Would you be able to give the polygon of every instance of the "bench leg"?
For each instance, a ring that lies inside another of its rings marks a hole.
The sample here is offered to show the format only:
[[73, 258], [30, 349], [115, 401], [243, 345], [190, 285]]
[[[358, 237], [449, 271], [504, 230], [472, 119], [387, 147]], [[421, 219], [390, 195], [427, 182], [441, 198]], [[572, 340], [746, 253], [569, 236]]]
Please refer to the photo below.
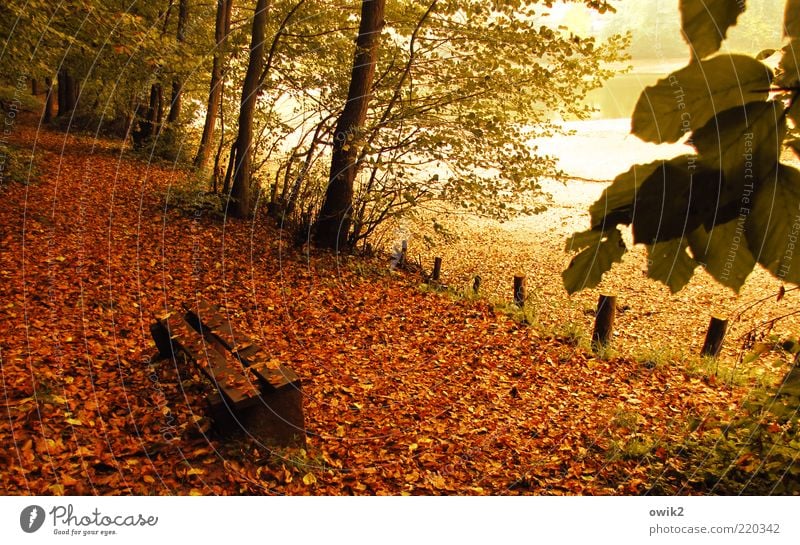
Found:
[[287, 385], [286, 387], [264, 394], [259, 402], [249, 407], [231, 410], [216, 393], [209, 397], [210, 407], [210, 414], [214, 421], [214, 429], [223, 436], [244, 435], [248, 434], [265, 446], [289, 446], [304, 447], [306, 440], [302, 402], [302, 391], [295, 385]]

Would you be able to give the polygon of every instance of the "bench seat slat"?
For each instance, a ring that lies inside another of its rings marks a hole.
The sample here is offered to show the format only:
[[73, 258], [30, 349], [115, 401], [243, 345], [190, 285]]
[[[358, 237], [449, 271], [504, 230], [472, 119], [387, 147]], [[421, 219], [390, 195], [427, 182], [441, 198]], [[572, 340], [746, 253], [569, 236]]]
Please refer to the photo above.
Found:
[[159, 323], [166, 329], [172, 342], [185, 352], [196, 364], [199, 369], [208, 377], [227, 401], [234, 406], [241, 407], [257, 402], [260, 393], [258, 389], [244, 374], [236, 358], [229, 354], [221, 354], [196, 331], [192, 327], [186, 320], [174, 311], [159, 319]]

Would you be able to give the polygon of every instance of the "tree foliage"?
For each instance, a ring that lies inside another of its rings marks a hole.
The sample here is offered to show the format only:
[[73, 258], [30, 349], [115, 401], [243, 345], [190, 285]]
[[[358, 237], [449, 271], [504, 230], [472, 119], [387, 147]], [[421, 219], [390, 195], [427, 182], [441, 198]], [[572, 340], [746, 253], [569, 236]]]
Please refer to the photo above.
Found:
[[535, 2], [502, 3], [489, 10], [485, 2], [441, 2], [389, 4], [373, 98], [360, 145], [360, 176], [356, 181], [351, 244], [370, 234], [379, 221], [405, 213], [432, 199], [443, 200], [469, 211], [502, 218], [517, 212], [531, 211], [511, 198], [536, 192], [538, 178], [554, 171], [553, 160], [532, 155], [527, 142], [535, 136], [549, 135], [558, 129], [550, 121], [559, 117], [580, 117], [588, 114], [580, 100], [588, 90], [598, 86], [611, 73], [603, 63], [619, 59], [624, 40], [615, 38], [599, 46], [593, 38], [581, 37], [546, 25], [548, 8]]
[[[381, 222], [409, 213], [432, 200], [443, 200], [462, 209], [500, 218], [531, 210], [522, 197], [537, 193], [537, 179], [554, 171], [554, 160], [531, 153], [530, 140], [559, 130], [552, 120], [585, 116], [589, 112], [580, 99], [613, 73], [607, 67], [624, 57], [625, 39], [615, 35], [601, 42], [552, 23], [553, 3], [532, 0], [488, 3], [482, 0], [421, 2], [401, 0], [387, 4], [370, 103], [363, 129], [353, 147], [357, 152], [348, 246], [373, 236]], [[55, 122], [64, 129], [79, 128], [130, 136], [143, 152], [173, 160], [201, 158], [195, 163], [213, 177], [210, 187], [228, 194], [233, 184], [217, 184], [224, 178], [235, 179], [239, 159], [230, 155], [238, 132], [241, 90], [245, 79], [255, 2], [233, 2], [230, 34], [219, 33], [217, 2], [164, 0], [126, 5], [95, 0], [61, 3], [11, 0], [0, 5], [0, 30], [6, 41], [0, 55], [0, 73], [15, 81], [18, 76], [55, 81], [64, 70], [76, 81], [76, 108], [58, 112]], [[264, 31], [264, 68], [254, 89], [256, 98], [252, 126], [251, 161], [246, 175], [255, 211], [266, 201], [279, 219], [302, 225], [318, 213], [330, 177], [327, 169], [334, 146], [336, 121], [346, 105], [359, 3], [333, 4], [323, 0], [272, 0]], [[609, 3], [599, 0], [569, 0], [576, 10], [610, 11]], [[220, 92], [218, 114], [199, 129], [204, 107], [217, 102], [208, 85]]]
[[[724, 42], [724, 47], [732, 52], [758, 51], [773, 46], [781, 41], [782, 27], [775, 22], [782, 16], [783, 6], [778, 2], [766, 1], [749, 3], [745, 12], [735, 0], [708, 0], [704, 2], [685, 2], [687, 10], [675, 10], [676, 2], [666, 2], [659, 0], [642, 0], [633, 2], [624, 2], [618, 12], [602, 29], [600, 35], [632, 33], [630, 52], [634, 61], [651, 59], [660, 61], [678, 59], [686, 56], [685, 35], [697, 36], [715, 17], [724, 23], [726, 19], [735, 21], [738, 25], [726, 27], [726, 32], [705, 33], [699, 40], [705, 40], [711, 45]], [[702, 57], [706, 56], [701, 41], [697, 41]], [[682, 25], [683, 19], [688, 22], [685, 31]]]
[[[57, 72], [68, 71], [78, 85], [78, 99], [74, 112], [59, 112], [62, 125], [116, 133], [121, 136], [132, 129], [131, 124], [144, 112], [153, 83], [162, 83], [167, 90], [177, 81], [186, 99], [194, 97], [201, 79], [206, 75], [194, 69], [213, 46], [213, 33], [204, 32], [207, 27], [213, 29], [214, 11], [208, 6], [192, 2], [187, 13], [185, 0], [181, 5], [184, 9], [179, 14], [179, 4], [172, 1], [125, 4], [92, 0], [60, 3], [11, 0], [0, 5], [0, 34], [5, 39], [0, 56], [0, 73], [13, 79], [22, 76], [33, 79], [56, 78]], [[170, 97], [167, 91], [165, 109], [170, 107]]]
[[800, 73], [795, 62], [799, 35], [795, 2], [787, 2], [784, 28], [787, 39], [776, 74], [763, 61], [769, 51], [756, 58], [743, 55], [715, 54], [744, 7], [734, 0], [711, 2], [684, 0], [680, 3], [684, 35], [691, 49], [691, 63], [644, 90], [632, 115], [632, 133], [645, 141], [659, 144], [685, 140], [697, 153], [637, 166], [617, 177], [590, 209], [591, 229], [568, 240], [567, 251], [581, 250], [562, 275], [568, 293], [595, 286], [626, 250], [624, 241], [609, 245], [607, 233], [616, 231], [618, 225], [631, 225], [634, 242], [648, 246], [648, 276], [664, 283], [674, 292], [686, 285], [696, 268], [703, 267], [720, 283], [738, 291], [757, 262], [783, 281], [800, 283], [800, 262], [797, 243], [800, 232], [800, 170], [781, 162], [781, 151], [785, 146], [798, 151], [793, 132], [799, 119], [797, 99], [800, 88]]

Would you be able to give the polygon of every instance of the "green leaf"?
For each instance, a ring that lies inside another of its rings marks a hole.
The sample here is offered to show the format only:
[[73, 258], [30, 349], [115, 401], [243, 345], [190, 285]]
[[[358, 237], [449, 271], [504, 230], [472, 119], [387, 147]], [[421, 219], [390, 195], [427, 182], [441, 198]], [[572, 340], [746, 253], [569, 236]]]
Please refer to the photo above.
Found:
[[591, 219], [591, 225], [593, 229], [608, 229], [621, 223], [630, 225], [633, 215], [633, 206], [640, 186], [664, 161], [656, 161], [642, 165], [635, 165], [628, 171], [616, 177], [612, 184], [605, 189], [598, 200], [592, 204], [589, 210]]
[[602, 238], [603, 234], [603, 230], [589, 230], [587, 231], [575, 233], [566, 240], [565, 252], [568, 253], [581, 250], [590, 246], [596, 245]]
[[705, 165], [722, 171], [728, 184], [737, 185], [744, 180], [750, 184], [773, 171], [778, 163], [782, 142], [786, 132], [786, 124], [783, 116], [784, 106], [776, 101], [750, 103], [723, 111], [692, 135], [692, 143], [699, 153]]
[[688, 246], [685, 238], [680, 238], [648, 246], [648, 277], [661, 282], [668, 286], [672, 293], [676, 293], [688, 283], [698, 263], [686, 252]]
[[782, 281], [800, 283], [800, 171], [792, 167], [780, 164], [774, 172], [758, 187], [754, 197], [753, 206], [745, 226], [745, 230], [749, 246], [757, 261]]
[[783, 143], [792, 150], [797, 158], [800, 159], [800, 139], [791, 139], [793, 140], [788, 140]]
[[716, 281], [738, 292], [755, 266], [756, 262], [748, 246], [744, 231], [746, 216], [741, 216], [729, 222], [712, 226], [709, 231], [702, 225], [688, 236], [688, 242], [695, 260], [701, 264]]
[[779, 388], [776, 395], [788, 395], [796, 397], [800, 397], [800, 368], [796, 367], [793, 367], [784, 378], [783, 382]]
[[634, 238], [635, 243], [653, 244], [686, 236], [702, 224], [712, 225], [716, 221], [728, 221], [731, 214], [727, 208], [720, 210], [720, 196], [724, 187], [724, 182], [719, 171], [700, 168], [694, 156], [682, 156], [663, 163], [641, 185], [637, 193], [632, 221]]
[[800, 81], [800, 67], [798, 62], [800, 59], [800, 38], [795, 38], [782, 48], [782, 55], [778, 65], [777, 74], [775, 80], [775, 84], [781, 87], [795, 87]]
[[790, 339], [781, 343], [781, 348], [788, 353], [796, 355], [796, 354], [800, 353], [800, 344], [797, 340]]
[[627, 251], [619, 228], [607, 231], [590, 231], [575, 235], [572, 240], [579, 240], [578, 244], [586, 248], [572, 259], [569, 266], [562, 273], [562, 277], [565, 288], [569, 294], [588, 288], [596, 287], [600, 282], [603, 274], [609, 270], [617, 262], [621, 262], [622, 257]]
[[800, 101], [796, 100], [792, 102], [792, 103], [786, 113], [786, 115], [793, 123], [795, 127], [800, 126]]
[[773, 349], [774, 345], [767, 343], [755, 343], [750, 351], [743, 360], [743, 363], [747, 364], [751, 363], [755, 361], [762, 355], [769, 352]]
[[742, 55], [719, 55], [711, 59], [695, 62], [646, 88], [637, 102], [632, 118], [632, 133], [647, 142], [661, 143], [678, 141], [687, 133], [701, 128], [718, 113], [749, 102], [766, 99], [772, 79], [772, 72], [763, 64], [750, 57]]
[[686, 41], [691, 47], [694, 57], [700, 59], [717, 52], [726, 36], [728, 28], [736, 24], [738, 17], [745, 9], [744, 1], [738, 0], [681, 0], [680, 5], [682, 32]]
[[800, 0], [786, 0], [784, 19], [784, 35], [791, 38], [800, 38]]

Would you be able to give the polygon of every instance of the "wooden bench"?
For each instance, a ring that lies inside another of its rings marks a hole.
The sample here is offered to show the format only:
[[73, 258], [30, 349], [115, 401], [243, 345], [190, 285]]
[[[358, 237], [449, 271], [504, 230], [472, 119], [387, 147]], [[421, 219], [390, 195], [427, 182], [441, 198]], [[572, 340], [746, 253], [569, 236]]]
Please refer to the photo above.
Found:
[[223, 315], [219, 307], [202, 300], [192, 305], [185, 304], [182, 311], [170, 309], [151, 325], [151, 333], [161, 357], [173, 359], [178, 364], [185, 360], [193, 363], [214, 386], [217, 391], [208, 397], [210, 414], [216, 430], [225, 435], [243, 432], [266, 444], [289, 445], [301, 445], [306, 442], [302, 404], [301, 381], [294, 371], [271, 358], [268, 351], [247, 335], [235, 329]]

